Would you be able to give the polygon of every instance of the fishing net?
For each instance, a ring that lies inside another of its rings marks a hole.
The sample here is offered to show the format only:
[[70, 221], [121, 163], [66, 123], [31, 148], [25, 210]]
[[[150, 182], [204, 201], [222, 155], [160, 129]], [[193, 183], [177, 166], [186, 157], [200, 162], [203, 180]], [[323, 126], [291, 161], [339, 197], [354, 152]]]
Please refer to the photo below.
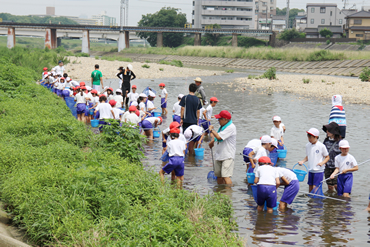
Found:
[[147, 95], [148, 97], [149, 95], [149, 91], [151, 91], [156, 94], [157, 94], [155, 90], [149, 87], [146, 88], [141, 92]]
[[325, 197], [321, 197], [324, 196], [322, 187], [323, 185], [322, 181], [318, 186], [316, 186], [310, 193], [312, 194], [308, 195], [313, 198], [319, 198], [323, 199]]

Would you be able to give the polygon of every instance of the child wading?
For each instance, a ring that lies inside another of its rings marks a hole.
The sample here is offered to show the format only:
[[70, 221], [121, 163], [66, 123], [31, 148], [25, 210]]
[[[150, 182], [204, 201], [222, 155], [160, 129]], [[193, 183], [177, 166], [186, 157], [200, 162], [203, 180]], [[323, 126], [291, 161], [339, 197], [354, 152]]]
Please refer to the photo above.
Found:
[[299, 181], [295, 173], [289, 169], [280, 167], [276, 167], [275, 169], [277, 169], [279, 176], [281, 180], [279, 185], [284, 185], [284, 192], [280, 200], [280, 202], [279, 206], [280, 210], [285, 210], [283, 209], [287, 208], [287, 204], [291, 204], [299, 191], [300, 185], [299, 186]]
[[166, 173], [168, 174], [174, 171], [176, 177], [178, 188], [182, 188], [182, 182], [184, 179], [184, 159], [186, 146], [184, 142], [178, 139], [180, 133], [180, 129], [176, 128], [174, 128], [170, 130], [171, 143], [170, 141], [167, 145], [167, 151], [169, 154], [169, 160], [168, 164], [163, 167], [159, 173], [161, 178], [162, 182], [164, 182], [164, 174]]
[[165, 88], [165, 84], [160, 82], [159, 87], [161, 90], [161, 92], [159, 96], [161, 98], [161, 102], [162, 114], [165, 115], [168, 113], [168, 112], [166, 108], [167, 108], [167, 100], [168, 94], [166, 89]]
[[206, 133], [206, 135], [210, 132], [208, 129], [211, 124], [210, 125], [211, 118], [215, 118], [214, 117], [213, 115], [212, 117], [213, 109], [219, 101], [216, 97], [211, 97], [210, 100], [210, 105], [208, 105], [202, 113], [203, 114], [200, 114], [202, 119], [199, 121], [199, 125], [202, 126]]
[[257, 195], [258, 193], [257, 202], [258, 205], [257, 210], [259, 211], [263, 211], [264, 205], [266, 202], [267, 212], [272, 214], [274, 206], [276, 208], [277, 200], [277, 188], [280, 184], [279, 175], [277, 169], [271, 166], [272, 163], [269, 157], [264, 156], [258, 159], [258, 163], [259, 161], [259, 166], [255, 174], [255, 181], [254, 181], [257, 185]]
[[181, 106], [179, 104], [181, 100], [184, 95], [183, 94], [179, 94], [178, 97], [178, 102], [176, 102], [173, 106], [173, 111], [174, 115], [173, 116], [173, 121], [175, 121], [179, 123], [180, 125], [181, 121]]
[[312, 128], [306, 131], [309, 143], [306, 144], [306, 156], [303, 160], [298, 162], [299, 165], [303, 165], [308, 160], [309, 177], [308, 178], [309, 192], [311, 192], [315, 187], [319, 185], [322, 180], [323, 180], [324, 174], [325, 165], [329, 158], [328, 152], [325, 146], [319, 141], [318, 142], [319, 136], [319, 132], [316, 128]]
[[331, 174], [330, 178], [334, 179], [335, 175], [339, 173], [337, 180], [337, 188], [338, 196], [350, 197], [350, 195], [352, 188], [353, 180], [353, 176], [352, 172], [358, 170], [357, 162], [353, 156], [349, 152], [350, 147], [348, 141], [343, 140], [339, 142], [339, 147], [341, 151], [341, 154], [335, 157], [335, 164], [336, 170]]
[[94, 112], [96, 115], [98, 111], [99, 113], [99, 126], [100, 124], [99, 130], [102, 131], [102, 126], [108, 124], [104, 121], [107, 119], [115, 119], [114, 111], [112, 109], [111, 105], [108, 103], [106, 103], [107, 97], [103, 94], [99, 96], [99, 98], [100, 104], [95, 108], [95, 112]]
[[284, 130], [283, 126], [281, 122], [281, 118], [278, 116], [274, 116], [273, 118], [273, 122], [274, 126], [271, 129], [271, 134], [270, 132], [271, 137], [276, 139], [278, 142], [278, 149], [284, 149], [283, 144], [284, 146], [284, 140], [283, 136], [285, 131]]

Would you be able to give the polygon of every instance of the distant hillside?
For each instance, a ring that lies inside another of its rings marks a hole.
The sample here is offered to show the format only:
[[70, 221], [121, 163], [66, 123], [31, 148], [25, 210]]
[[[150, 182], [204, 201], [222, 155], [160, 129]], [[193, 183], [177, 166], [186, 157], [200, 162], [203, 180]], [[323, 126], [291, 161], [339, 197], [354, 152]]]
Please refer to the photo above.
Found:
[[3, 21], [8, 21], [20, 23], [26, 23], [43, 24], [47, 24], [51, 22], [53, 24], [57, 24], [78, 25], [78, 23], [65, 17], [53, 17], [47, 16], [49, 17], [28, 16], [22, 16], [12, 15], [8, 13], [0, 13], [0, 19], [1, 17]]

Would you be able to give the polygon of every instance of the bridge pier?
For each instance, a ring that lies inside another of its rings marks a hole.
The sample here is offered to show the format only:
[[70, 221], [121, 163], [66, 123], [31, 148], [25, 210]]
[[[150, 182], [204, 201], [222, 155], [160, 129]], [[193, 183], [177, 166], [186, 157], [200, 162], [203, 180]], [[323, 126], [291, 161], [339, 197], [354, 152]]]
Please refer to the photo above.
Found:
[[125, 36], [125, 40], [126, 48], [130, 48], [129, 39], [129, 31], [126, 31], [124, 32]]
[[158, 32], [157, 35], [157, 47], [163, 47], [163, 33], [162, 32]]
[[10, 49], [14, 47], [16, 42], [15, 37], [15, 28], [13, 27], [8, 27], [7, 43], [7, 47]]
[[237, 47], [238, 45], [238, 40], [237, 36], [239, 36], [235, 33], [233, 33], [232, 36], [232, 47]]
[[194, 46], [201, 46], [201, 33], [195, 33], [194, 42]]
[[125, 47], [125, 36], [123, 31], [120, 31], [118, 41], [118, 52], [122, 51]]
[[57, 48], [57, 36], [56, 29], [51, 29], [47, 28], [49, 29], [45, 29], [45, 48], [53, 49]]
[[80, 52], [90, 54], [90, 39], [89, 30], [83, 30], [82, 43], [82, 51]]
[[276, 40], [277, 32], [273, 31], [271, 35], [269, 37], [269, 43], [268, 41], [269, 46], [274, 47], [276, 47]]

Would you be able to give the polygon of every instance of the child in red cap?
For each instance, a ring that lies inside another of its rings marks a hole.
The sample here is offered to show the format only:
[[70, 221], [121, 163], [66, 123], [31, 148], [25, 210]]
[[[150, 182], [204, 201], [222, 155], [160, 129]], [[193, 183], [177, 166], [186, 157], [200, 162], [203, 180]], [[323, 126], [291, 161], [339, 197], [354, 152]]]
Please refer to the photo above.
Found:
[[168, 94], [166, 89], [165, 88], [165, 84], [160, 82], [159, 87], [161, 90], [161, 91], [159, 95], [160, 99], [161, 97], [161, 102], [162, 114], [165, 115], [168, 113], [167, 108], [166, 110], [167, 106], [167, 100]]
[[117, 108], [115, 107], [117, 103], [118, 102], [114, 100], [110, 100], [109, 102], [110, 106], [111, 104], [112, 110], [114, 113], [114, 119], [118, 121], [119, 122], [121, 122], [121, 117], [124, 112], [125, 111], [123, 111], [119, 108]]
[[134, 85], [132, 87], [132, 92], [131, 92], [127, 94], [127, 98], [129, 99], [129, 106], [133, 105], [132, 104], [132, 102], [136, 102], [139, 97], [139, 95], [140, 94], [136, 93], [137, 87], [138, 86]]

